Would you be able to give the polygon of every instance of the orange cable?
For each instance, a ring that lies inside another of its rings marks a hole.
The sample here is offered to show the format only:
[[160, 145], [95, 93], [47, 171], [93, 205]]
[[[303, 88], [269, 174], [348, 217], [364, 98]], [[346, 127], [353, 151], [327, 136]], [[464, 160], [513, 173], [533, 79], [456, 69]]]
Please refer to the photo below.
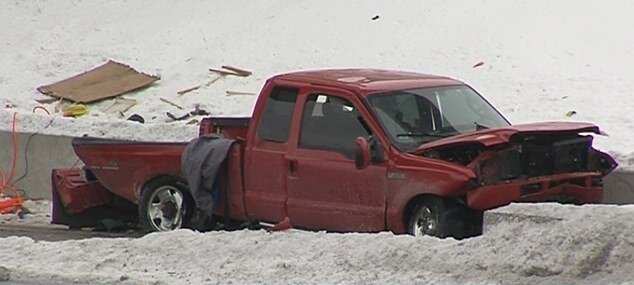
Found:
[[0, 196], [0, 214], [4, 214], [13, 212], [17, 212], [23, 205], [23, 201], [18, 191], [14, 188], [13, 183], [13, 178], [15, 171], [17, 160], [18, 150], [17, 139], [16, 124], [17, 112], [14, 112], [12, 120], [12, 132], [13, 136], [14, 152], [12, 165], [10, 174], [8, 180], [6, 179], [4, 171], [0, 170], [0, 175], [2, 179], [2, 185], [0, 185], [0, 195], [3, 194], [5, 190], [11, 190], [15, 196], [12, 198], [4, 199]]

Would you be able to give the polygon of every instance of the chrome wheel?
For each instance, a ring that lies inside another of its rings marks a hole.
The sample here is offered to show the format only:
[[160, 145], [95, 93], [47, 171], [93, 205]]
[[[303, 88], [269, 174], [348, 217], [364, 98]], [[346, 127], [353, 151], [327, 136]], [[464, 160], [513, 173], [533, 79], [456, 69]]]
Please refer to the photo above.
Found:
[[412, 218], [412, 227], [411, 231], [414, 236], [434, 235], [437, 231], [438, 222], [436, 217], [429, 206], [423, 204], [414, 214]]
[[183, 223], [183, 218], [185, 209], [184, 204], [184, 196], [180, 189], [171, 185], [164, 185], [155, 189], [147, 201], [146, 216], [151, 228], [157, 231], [168, 231], [181, 228]]

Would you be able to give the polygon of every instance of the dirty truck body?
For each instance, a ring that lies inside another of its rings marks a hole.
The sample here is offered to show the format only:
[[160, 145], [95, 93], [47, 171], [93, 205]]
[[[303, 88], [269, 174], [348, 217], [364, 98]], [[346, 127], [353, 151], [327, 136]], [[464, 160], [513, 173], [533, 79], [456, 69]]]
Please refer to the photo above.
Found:
[[[601, 133], [597, 126], [585, 123], [553, 122], [513, 126], [482, 97], [466, 84], [449, 78], [406, 72], [350, 69], [296, 72], [272, 77], [267, 81], [258, 98], [251, 118], [206, 118], [201, 122], [200, 135], [215, 134], [235, 140], [219, 178], [221, 191], [214, 210], [217, 216], [234, 221], [257, 221], [276, 223], [288, 218], [293, 227], [316, 230], [373, 232], [387, 230], [401, 234], [465, 237], [481, 234], [483, 211], [515, 202], [559, 201], [577, 203], [593, 203], [602, 201], [602, 177], [615, 167], [614, 159], [592, 147], [592, 136]], [[55, 208], [53, 222], [82, 227], [93, 208], [124, 207], [137, 211], [140, 222], [154, 230], [168, 230], [188, 225], [196, 207], [181, 171], [181, 155], [186, 143], [127, 142], [99, 139], [80, 138], [73, 141], [74, 149], [85, 165], [84, 169], [58, 169], [53, 172]]]

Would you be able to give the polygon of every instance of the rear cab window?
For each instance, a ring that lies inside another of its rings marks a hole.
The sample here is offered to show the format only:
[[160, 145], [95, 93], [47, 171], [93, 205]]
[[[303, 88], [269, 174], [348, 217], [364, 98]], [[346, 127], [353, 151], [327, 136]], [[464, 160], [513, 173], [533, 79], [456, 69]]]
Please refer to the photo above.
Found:
[[258, 135], [261, 139], [272, 142], [285, 143], [288, 139], [294, 110], [297, 99], [298, 92], [297, 88], [277, 86], [273, 88], [273, 89], [265, 104], [260, 124], [258, 130]]

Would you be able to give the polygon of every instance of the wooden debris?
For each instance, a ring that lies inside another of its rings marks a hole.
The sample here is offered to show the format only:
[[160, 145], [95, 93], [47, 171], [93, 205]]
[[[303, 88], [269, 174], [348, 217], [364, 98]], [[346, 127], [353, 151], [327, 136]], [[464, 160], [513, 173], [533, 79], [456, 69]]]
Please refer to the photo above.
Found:
[[161, 97], [160, 100], [177, 108], [182, 110], [184, 108], [179, 105], [167, 99]]
[[55, 83], [38, 87], [37, 90], [43, 94], [55, 97], [63, 98], [76, 103], [89, 103], [121, 95], [147, 86], [160, 79], [159, 76], [145, 74], [137, 71], [127, 65], [110, 60], [105, 63], [88, 71], [76, 75]]
[[209, 71], [215, 72], [222, 75], [231, 75], [235, 76], [244, 77], [238, 73], [231, 71], [223, 70], [219, 69], [209, 68]]
[[196, 90], [203, 86], [202, 85], [199, 85], [192, 87], [182, 90], [178, 91], [177, 93], [178, 95], [182, 95], [195, 90]]
[[253, 74], [252, 73], [252, 72], [247, 70], [231, 66], [225, 65], [223, 65], [222, 68], [232, 71], [238, 74], [243, 77], [247, 77]]
[[245, 92], [235, 91], [227, 90], [226, 93], [227, 96], [240, 95], [256, 95], [255, 93], [251, 92]]
[[185, 124], [187, 125], [194, 125], [194, 124], [198, 125], [199, 123], [200, 122], [196, 119], [192, 119]]
[[137, 104], [137, 100], [120, 97], [116, 97], [109, 106], [103, 109], [102, 108], [102, 112], [109, 113], [119, 113], [121, 114], [126, 112], [131, 108]]
[[180, 96], [190, 92], [198, 89], [204, 86], [205, 87], [206, 87], [214, 83], [225, 76], [226, 75], [218, 74], [219, 75], [204, 84], [202, 84], [192, 87], [179, 91], [176, 93]]
[[225, 75], [221, 75], [221, 74], [219, 75], [205, 84], [205, 86], [208, 86], [214, 83], [220, 79], [225, 77], [223, 76]]
[[251, 76], [252, 72], [247, 70], [231, 66], [226, 65], [222, 65], [221, 69], [209, 68], [210, 71], [218, 73], [224, 75], [232, 75], [242, 77], [246, 77]]

